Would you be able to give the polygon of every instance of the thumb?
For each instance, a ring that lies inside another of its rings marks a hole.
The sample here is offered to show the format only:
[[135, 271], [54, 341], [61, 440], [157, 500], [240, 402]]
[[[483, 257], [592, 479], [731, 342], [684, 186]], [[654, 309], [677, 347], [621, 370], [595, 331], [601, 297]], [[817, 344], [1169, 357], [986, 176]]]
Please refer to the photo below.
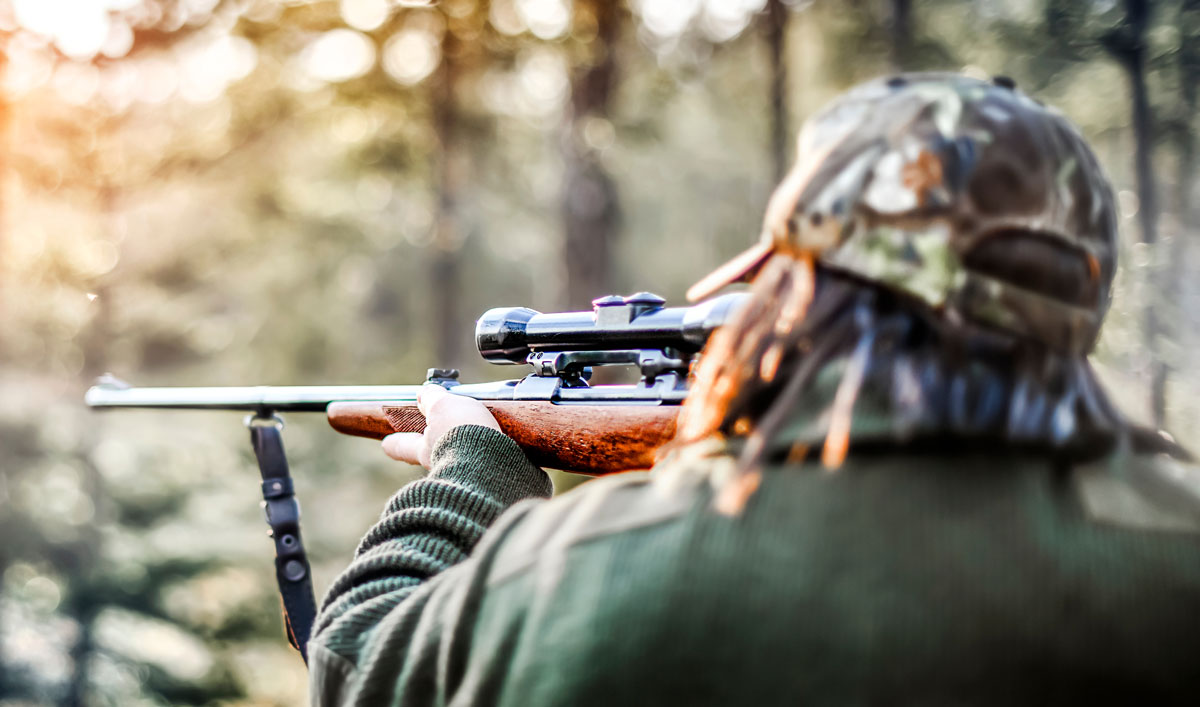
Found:
[[384, 453], [394, 459], [412, 464], [420, 464], [419, 454], [424, 442], [424, 435], [420, 433], [395, 433], [383, 438], [381, 445]]
[[427, 383], [419, 390], [417, 398], [418, 409], [424, 416], [428, 417], [433, 406], [440, 400], [446, 396], [452, 394], [439, 384]]

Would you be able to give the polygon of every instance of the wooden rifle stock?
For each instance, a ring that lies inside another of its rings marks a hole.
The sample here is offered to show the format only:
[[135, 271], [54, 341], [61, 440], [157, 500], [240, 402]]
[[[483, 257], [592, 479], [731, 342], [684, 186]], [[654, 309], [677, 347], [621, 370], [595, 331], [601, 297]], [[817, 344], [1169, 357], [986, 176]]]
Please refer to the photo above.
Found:
[[[647, 468], [654, 464], [657, 450], [674, 437], [678, 405], [616, 405], [558, 404], [542, 401], [482, 401], [496, 418], [502, 430], [516, 441], [533, 463], [545, 467], [592, 475]], [[334, 402], [327, 407], [327, 415], [332, 428], [345, 434], [380, 439], [395, 432], [423, 432], [426, 421], [414, 402]]]

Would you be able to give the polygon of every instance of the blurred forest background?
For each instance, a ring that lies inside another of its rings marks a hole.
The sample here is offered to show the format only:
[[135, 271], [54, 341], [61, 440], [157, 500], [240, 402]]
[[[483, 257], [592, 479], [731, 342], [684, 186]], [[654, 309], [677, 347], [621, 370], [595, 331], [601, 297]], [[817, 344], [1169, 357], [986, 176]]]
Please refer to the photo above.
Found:
[[[1026, 91], [1061, 108], [1091, 138], [1120, 194], [1123, 268], [1097, 362], [1131, 417], [1162, 423], [1193, 447], [1200, 415], [1197, 339], [1197, 77], [1200, 73], [1200, 0], [491, 0], [7, 0], [0, 3], [0, 526], [0, 705], [301, 704], [307, 699], [303, 664], [283, 640], [253, 458], [237, 413], [88, 413], [81, 396], [90, 379], [108, 369], [145, 386], [418, 382], [427, 366], [455, 366], [477, 381], [521, 374], [478, 362], [471, 338], [474, 317], [492, 306], [585, 307], [594, 296], [648, 289], [679, 303], [686, 286], [756, 237], [763, 208], [803, 118], [856, 81], [899, 70], [933, 69], [1009, 75]], [[319, 416], [291, 416], [286, 433], [320, 595], [392, 491], [415, 471], [386, 461], [373, 443], [336, 436]]]

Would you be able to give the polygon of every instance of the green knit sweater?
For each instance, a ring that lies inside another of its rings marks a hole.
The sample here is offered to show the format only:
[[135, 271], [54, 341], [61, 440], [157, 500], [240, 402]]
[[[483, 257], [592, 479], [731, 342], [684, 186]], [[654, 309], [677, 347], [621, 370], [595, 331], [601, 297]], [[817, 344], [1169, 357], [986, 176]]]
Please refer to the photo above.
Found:
[[[438, 441], [429, 475], [400, 489], [323, 601], [310, 647], [313, 704], [397, 705], [862, 704], [1200, 704], [1200, 518], [1191, 502], [1200, 495], [1196, 470], [1130, 457], [1091, 468], [1063, 469], [1042, 458], [1012, 454], [854, 454], [836, 474], [809, 464], [766, 469], [762, 485], [739, 516], [722, 515], [713, 509], [713, 481], [731, 470], [730, 457], [702, 449], [686, 450], [650, 473], [603, 478], [550, 501], [551, 483], [508, 438], [487, 428], [464, 426]], [[1177, 491], [1152, 501], [1140, 491], [1146, 478], [1171, 481]]]

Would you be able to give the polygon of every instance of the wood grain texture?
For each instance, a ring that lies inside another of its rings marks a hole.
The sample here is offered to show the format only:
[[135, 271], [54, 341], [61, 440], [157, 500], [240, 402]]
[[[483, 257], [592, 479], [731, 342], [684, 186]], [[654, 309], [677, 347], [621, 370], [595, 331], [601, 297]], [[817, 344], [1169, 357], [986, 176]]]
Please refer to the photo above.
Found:
[[[502, 430], [517, 442], [536, 465], [586, 474], [600, 474], [648, 468], [654, 464], [656, 451], [674, 436], [678, 406], [626, 405], [560, 405], [538, 401], [485, 401], [484, 403], [496, 418]], [[415, 403], [332, 403], [326, 411], [332, 427], [342, 433], [379, 439], [394, 432], [420, 432], [424, 430], [424, 420]]]

